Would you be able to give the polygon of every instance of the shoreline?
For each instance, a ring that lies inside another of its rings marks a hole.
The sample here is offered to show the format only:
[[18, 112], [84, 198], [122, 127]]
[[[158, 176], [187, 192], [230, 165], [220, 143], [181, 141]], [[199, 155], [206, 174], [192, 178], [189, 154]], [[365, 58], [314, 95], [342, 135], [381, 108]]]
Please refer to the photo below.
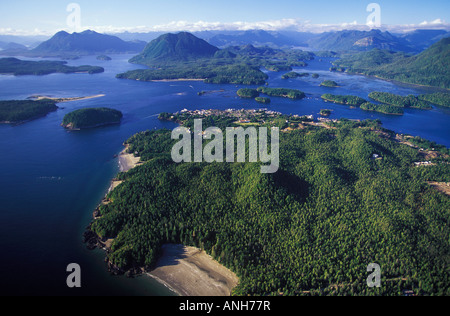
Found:
[[[154, 268], [148, 271], [141, 267], [133, 268], [130, 272], [122, 271], [116, 267], [106, 259], [107, 265], [107, 269], [114, 274], [145, 275], [155, 280], [167, 288], [175, 294], [182, 297], [231, 296], [232, 291], [239, 283], [239, 278], [231, 271], [210, 256], [203, 250], [197, 248], [181, 245], [167, 244], [162, 246], [162, 254]], [[133, 153], [128, 153], [129, 145], [125, 145], [125, 147], [118, 156], [120, 172], [127, 172], [143, 164], [139, 157], [135, 157]], [[99, 248], [108, 253], [114, 239], [103, 240], [92, 231], [89, 226], [84, 235], [84, 243], [86, 243], [89, 249]], [[106, 204], [110, 203], [106, 196], [124, 181], [113, 179], [102, 203]], [[96, 208], [93, 214], [94, 221], [101, 218]]]
[[164, 285], [179, 296], [186, 297], [200, 297], [211, 296], [220, 297], [231, 296], [231, 292], [239, 283], [238, 277], [231, 271], [215, 260], [205, 252], [198, 248], [172, 244], [167, 244], [163, 246], [163, 253], [156, 266], [152, 271], [146, 272], [146, 274]]

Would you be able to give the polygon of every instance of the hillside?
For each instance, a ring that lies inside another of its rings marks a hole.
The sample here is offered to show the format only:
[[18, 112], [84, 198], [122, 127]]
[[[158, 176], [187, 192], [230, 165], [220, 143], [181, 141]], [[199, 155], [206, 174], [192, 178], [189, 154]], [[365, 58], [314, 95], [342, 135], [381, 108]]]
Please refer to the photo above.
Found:
[[81, 33], [74, 33], [70, 34], [64, 31], [58, 32], [50, 39], [42, 43], [37, 47], [30, 51], [28, 55], [39, 56], [66, 56], [70, 55], [74, 56], [85, 55], [97, 55], [110, 53], [136, 53], [142, 50], [145, 46], [145, 42], [126, 42], [117, 37], [103, 34], [88, 30]]
[[162, 35], [148, 44], [145, 48], [142, 53], [136, 56], [129, 61], [132, 63], [142, 64], [151, 66], [157, 64], [163, 64], [173, 62], [179, 62], [191, 60], [195, 60], [201, 58], [209, 58], [214, 56], [214, 55], [219, 49], [215, 47], [187, 32], [181, 32], [177, 34], [166, 34]]
[[309, 46], [315, 50], [347, 51], [367, 51], [376, 48], [397, 51], [416, 51], [405, 41], [395, 36], [388, 32], [383, 32], [379, 30], [364, 31], [348, 30], [333, 32], [326, 32], [308, 41]]
[[450, 32], [443, 30], [414, 30], [416, 31], [409, 32], [398, 37], [400, 37], [406, 41], [412, 46], [417, 47], [418, 51], [422, 51], [428, 48], [435, 43], [444, 38], [449, 36]]
[[304, 42], [300, 41], [295, 38], [284, 35], [277, 32], [269, 32], [262, 30], [250, 30], [246, 31], [234, 32], [230, 32], [227, 34], [219, 34], [215, 35], [208, 40], [209, 43], [215, 46], [220, 47], [237, 46], [246, 45], [250, 44], [256, 46], [267, 46], [275, 48], [281, 47], [302, 46], [306, 45]]
[[384, 79], [390, 79], [408, 83], [424, 85], [450, 89], [450, 74], [448, 70], [450, 67], [450, 37], [447, 37], [434, 44], [428, 49], [418, 55], [410, 56], [403, 55], [399, 53], [394, 53], [387, 51], [374, 50], [370, 52], [357, 54], [344, 58], [335, 62], [335, 66], [347, 68], [347, 72], [361, 73], [366, 75], [377, 76]]
[[[446, 163], [420, 168], [414, 167], [414, 162], [421, 161], [420, 151], [395, 141], [395, 133], [383, 129], [374, 121], [357, 122], [343, 121], [327, 128], [309, 127], [291, 116], [272, 117], [267, 112], [251, 121], [269, 125], [279, 120], [292, 122], [293, 131], [280, 134], [280, 170], [275, 174], [261, 174], [259, 163], [174, 163], [170, 156], [174, 143], [168, 130], [142, 132], [127, 140], [128, 152], [137, 152], [144, 164], [117, 177], [124, 182], [107, 196], [109, 202], [100, 206], [91, 228], [102, 240], [114, 239], [107, 254], [109, 262], [123, 271], [144, 266], [149, 270], [158, 259], [164, 244], [181, 244], [199, 247], [237, 274], [240, 281], [233, 295], [402, 295], [406, 289], [420, 295], [448, 295], [448, 274], [445, 269], [449, 253], [448, 211], [450, 198], [427, 185], [426, 180], [449, 181], [449, 167]], [[367, 288], [367, 265], [373, 262], [382, 265], [382, 288]], [[235, 122], [239, 112], [220, 115], [212, 115], [205, 120], [220, 127], [221, 122], [229, 126], [229, 120]], [[189, 123], [194, 117], [185, 116], [185, 121]]]

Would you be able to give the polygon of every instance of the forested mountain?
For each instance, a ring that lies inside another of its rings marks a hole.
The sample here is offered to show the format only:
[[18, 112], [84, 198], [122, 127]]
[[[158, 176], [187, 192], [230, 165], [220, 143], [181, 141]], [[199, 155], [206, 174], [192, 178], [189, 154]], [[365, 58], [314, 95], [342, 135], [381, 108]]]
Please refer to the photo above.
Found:
[[38, 56], [45, 56], [90, 55], [112, 53], [136, 53], [142, 51], [146, 44], [145, 42], [126, 42], [117, 37], [98, 33], [93, 31], [88, 30], [81, 33], [76, 33], [70, 34], [64, 31], [59, 32], [50, 39], [42, 43], [37, 47], [29, 52], [29, 55]]
[[0, 42], [0, 49], [7, 50], [27, 50], [27, 47], [21, 44], [16, 43], [12, 42], [7, 43], [5, 42]]
[[407, 41], [411, 46], [416, 47], [420, 52], [428, 48], [432, 45], [444, 38], [450, 36], [450, 32], [443, 30], [414, 30], [416, 31], [409, 32], [405, 34], [399, 35], [399, 37]]
[[450, 74], [448, 70], [450, 67], [450, 37], [447, 37], [434, 44], [428, 49], [418, 55], [408, 56], [388, 51], [375, 50], [352, 55], [337, 61], [334, 65], [345, 68], [349, 72], [361, 73], [367, 75], [377, 76], [384, 79], [391, 79], [403, 82], [437, 87], [450, 89]]
[[185, 61], [211, 57], [219, 50], [218, 48], [213, 46], [191, 34], [186, 32], [181, 32], [176, 34], [165, 34], [152, 41], [147, 45], [142, 53], [130, 60], [130, 62], [135, 63], [149, 65], [151, 66], [160, 63], [164, 63]]
[[305, 46], [305, 42], [297, 39], [297, 38], [284, 35], [278, 32], [269, 32], [262, 30], [248, 30], [250, 31], [235, 32], [231, 32], [228, 34], [219, 34], [215, 35], [208, 40], [209, 43], [215, 46], [223, 48], [230, 46], [237, 46], [246, 45], [250, 44], [256, 46], [267, 46], [276, 48], [280, 47]]
[[295, 66], [301, 67], [308, 65], [302, 60], [311, 60], [315, 56], [311, 53], [293, 49], [287, 50], [275, 49], [268, 47], [257, 48], [252, 45], [235, 46], [220, 50], [204, 41], [189, 33], [182, 32], [177, 34], [165, 34], [150, 43], [141, 54], [132, 58], [129, 62], [147, 65], [152, 69], [142, 69], [116, 75], [118, 78], [148, 81], [158, 80], [189, 79], [203, 80], [208, 83], [223, 83], [257, 85], [265, 84], [268, 76], [259, 69], [263, 67], [271, 71], [291, 70]]
[[367, 31], [347, 30], [335, 32], [327, 32], [320, 35], [319, 36], [308, 41], [309, 46], [315, 50], [349, 51], [355, 50], [360, 51], [367, 51], [375, 48], [396, 51], [414, 51], [415, 49], [411, 48], [406, 41], [395, 36], [388, 32], [384, 32], [373, 29], [375, 30]]

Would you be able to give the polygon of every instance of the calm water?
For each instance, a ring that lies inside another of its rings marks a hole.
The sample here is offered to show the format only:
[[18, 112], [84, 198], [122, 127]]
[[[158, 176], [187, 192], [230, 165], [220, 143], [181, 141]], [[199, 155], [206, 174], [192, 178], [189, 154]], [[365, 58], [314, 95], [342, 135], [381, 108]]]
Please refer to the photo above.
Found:
[[[116, 79], [115, 74], [140, 67], [126, 63], [131, 56], [113, 56], [113, 61], [97, 61], [93, 56], [70, 62], [71, 65], [91, 64], [105, 67], [105, 73], [93, 75], [82, 74], [14, 77], [0, 75], [0, 100], [23, 99], [36, 94], [63, 97], [69, 97], [105, 94], [106, 97], [60, 104], [63, 108], [41, 119], [18, 126], [0, 126], [0, 225], [0, 248], [2, 252], [0, 267], [1, 295], [172, 295], [167, 289], [148, 277], [131, 279], [110, 276], [106, 271], [103, 251], [88, 251], [81, 242], [84, 229], [89, 224], [93, 211], [107, 191], [111, 180], [119, 171], [116, 155], [123, 149], [122, 143], [136, 132], [158, 128], [174, 128], [175, 124], [159, 122], [157, 115], [161, 112], [175, 112], [185, 108], [196, 109], [259, 108], [259, 104], [252, 100], [242, 100], [236, 97], [236, 92], [240, 87], [232, 85], [209, 85], [199, 82], [149, 83]], [[321, 79], [308, 78], [281, 80], [282, 73], [270, 73], [270, 86], [296, 88], [306, 92], [309, 98], [299, 101], [274, 98], [269, 108], [283, 113], [318, 116], [320, 110], [326, 108], [334, 110], [331, 118], [381, 119], [385, 127], [403, 133], [418, 135], [450, 147], [450, 109], [437, 107], [430, 111], [406, 110], [405, 116], [390, 116], [323, 102], [319, 99], [323, 93], [354, 94], [366, 98], [371, 91], [387, 91], [403, 95], [424, 93], [431, 91], [358, 76], [329, 72], [330, 58], [322, 61], [310, 61], [308, 67], [297, 71], [319, 72]], [[119, 109], [125, 114], [122, 125], [80, 132], [67, 132], [60, 125], [65, 114], [79, 108], [104, 106]], [[66, 266], [71, 263], [80, 263], [82, 275], [82, 288], [75, 290], [66, 288]], [[318, 86], [324, 79], [332, 79], [341, 84], [341, 88], [324, 88]], [[199, 97], [197, 93], [203, 90], [216, 92]]]

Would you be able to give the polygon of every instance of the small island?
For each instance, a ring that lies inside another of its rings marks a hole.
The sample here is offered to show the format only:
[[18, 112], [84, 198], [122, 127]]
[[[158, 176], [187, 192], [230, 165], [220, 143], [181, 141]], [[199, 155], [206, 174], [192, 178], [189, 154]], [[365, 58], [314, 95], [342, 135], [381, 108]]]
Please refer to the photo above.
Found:
[[98, 55], [96, 59], [102, 61], [111, 61], [112, 59], [112, 58], [106, 55], [100, 55], [99, 57]]
[[269, 104], [271, 103], [271, 99], [266, 97], [260, 97], [260, 92], [256, 89], [244, 88], [237, 91], [237, 95], [242, 98], [253, 99], [259, 103], [265, 104]]
[[249, 98], [253, 99], [260, 96], [259, 92], [256, 89], [244, 88], [237, 91], [237, 95], [242, 98]]
[[17, 124], [22, 123], [46, 116], [48, 114], [57, 110], [58, 108], [55, 101], [47, 99], [37, 100], [39, 101], [29, 100], [16, 100], [0, 101], [0, 124]]
[[325, 87], [330, 87], [334, 88], [335, 87], [339, 87], [338, 83], [334, 82], [336, 81], [328, 80], [323, 81], [320, 85], [320, 86]]
[[302, 73], [292, 72], [288, 72], [282, 76], [282, 79], [293, 79], [301, 77], [308, 77], [309, 75], [309, 73]]
[[268, 96], [279, 97], [290, 98], [288, 99], [298, 100], [302, 99], [306, 97], [305, 93], [299, 90], [294, 89], [278, 88], [260, 87], [256, 90], [259, 92], [268, 95]]
[[324, 117], [327, 117], [331, 115], [332, 114], [332, 110], [327, 109], [323, 109], [320, 111], [320, 115]]
[[80, 109], [70, 113], [65, 116], [61, 125], [67, 129], [71, 130], [75, 130], [88, 129], [105, 126], [109, 125], [120, 124], [123, 114], [119, 111], [113, 109], [105, 108], [88, 108], [84, 109]]
[[256, 97], [255, 100], [259, 103], [265, 104], [269, 104], [271, 103], [271, 99], [266, 97]]

